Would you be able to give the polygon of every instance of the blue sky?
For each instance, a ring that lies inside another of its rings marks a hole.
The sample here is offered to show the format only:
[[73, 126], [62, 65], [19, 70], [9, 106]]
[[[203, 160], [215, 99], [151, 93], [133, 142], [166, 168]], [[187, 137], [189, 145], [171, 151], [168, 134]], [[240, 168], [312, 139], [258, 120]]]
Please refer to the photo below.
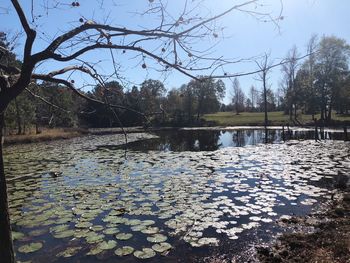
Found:
[[[277, 62], [286, 55], [287, 51], [295, 45], [301, 55], [305, 54], [306, 43], [314, 33], [320, 36], [327, 35], [333, 35], [344, 39], [350, 44], [350, 32], [349, 28], [350, 20], [349, 12], [350, 8], [350, 1], [346, 0], [282, 0], [282, 7], [280, 0], [261, 0], [262, 6], [258, 6], [257, 11], [268, 11], [273, 16], [277, 16], [283, 7], [283, 20], [279, 22], [278, 28], [272, 23], [264, 23], [245, 13], [233, 12], [218, 21], [217, 25], [224, 28], [223, 33], [219, 32], [219, 39], [209, 38], [193, 45], [197, 49], [204, 49], [215, 44], [211, 56], [222, 56], [232, 58], [248, 58], [261, 55], [265, 52], [271, 52], [271, 59]], [[40, 39], [36, 42], [34, 49], [38, 51], [47, 45], [45, 39], [54, 37], [59, 33], [78, 25], [80, 17], [101, 22], [107, 17], [110, 24], [132, 28], [145, 28], [156, 24], [149, 16], [141, 16], [136, 12], [141, 12], [151, 6], [148, 0], [105, 0], [103, 8], [96, 8], [97, 3], [102, 1], [90, 0], [80, 1], [80, 8], [70, 8], [71, 1], [59, 1], [68, 5], [61, 5], [59, 9], [49, 10], [48, 14], [39, 6], [46, 1], [36, 0], [37, 7], [33, 10], [35, 16], [41, 15], [37, 22]], [[175, 72], [166, 78], [158, 72], [151, 69], [147, 70], [142, 69], [139, 58], [133, 59], [134, 54], [122, 55], [116, 52], [116, 58], [124, 69], [119, 72], [126, 78], [136, 84], [140, 83], [146, 78], [160, 79], [164, 82], [167, 89], [171, 89], [189, 81], [188, 77]], [[20, 30], [19, 22], [9, 1], [2, 1], [0, 5], [1, 11], [7, 8], [8, 12], [1, 12], [0, 19], [0, 30], [4, 30], [13, 34]], [[245, 1], [229, 0], [205, 0], [200, 9], [200, 15], [206, 15], [219, 13], [234, 4]], [[102, 60], [99, 70], [106, 73], [111, 72], [110, 56], [102, 52], [93, 52], [85, 57], [92, 62]], [[253, 71], [257, 68], [254, 62], [244, 62], [224, 69], [231, 73]], [[180, 0], [168, 0], [169, 13], [175, 17], [181, 12], [184, 1]], [[239, 78], [243, 91], [247, 91], [252, 84], [260, 88], [261, 84], [253, 76]], [[280, 79], [280, 71], [278, 67], [270, 73], [270, 82], [272, 89], [277, 90]], [[64, 66], [60, 64], [49, 61], [37, 68], [38, 73]], [[226, 80], [227, 94], [224, 103], [230, 102], [231, 81]], [[23, 7], [28, 17], [31, 18], [29, 2], [22, 0]], [[79, 86], [88, 80], [77, 74], [74, 79]], [[19, 55], [22, 48], [20, 40], [16, 50]], [[146, 57], [146, 63], [152, 65], [150, 61]], [[149, 45], [146, 47], [151, 49], [157, 48]]]

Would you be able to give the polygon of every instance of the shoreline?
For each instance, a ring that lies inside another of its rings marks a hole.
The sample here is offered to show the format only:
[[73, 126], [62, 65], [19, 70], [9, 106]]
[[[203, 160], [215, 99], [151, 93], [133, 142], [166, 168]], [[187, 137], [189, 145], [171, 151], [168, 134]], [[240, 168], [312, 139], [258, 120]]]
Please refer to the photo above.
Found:
[[[275, 239], [271, 244], [256, 246], [256, 255], [258, 262], [264, 263], [295, 262], [312, 263], [316, 262], [331, 263], [348, 263], [350, 252], [350, 188], [348, 184], [345, 189], [334, 195], [331, 201], [323, 206], [319, 207], [309, 215], [303, 216], [294, 216], [288, 219], [282, 219], [279, 223], [283, 228], [287, 229], [296, 228], [291, 232], [288, 231]], [[313, 230], [305, 231], [306, 228]]]
[[[42, 133], [36, 134], [14, 135], [8, 135], [4, 137], [4, 145], [24, 144], [33, 143], [52, 141], [64, 139], [68, 139], [90, 135], [101, 135], [116, 134], [129, 133], [140, 133], [173, 130], [217, 130], [232, 131], [241, 130], [264, 130], [265, 126], [255, 126], [249, 125], [245, 126], [239, 125], [241, 126], [209, 126], [187, 127], [158, 127], [144, 128], [140, 126], [130, 127], [125, 127], [124, 129], [116, 127], [117, 128], [64, 128], [44, 129]], [[315, 131], [314, 127], [283, 126], [268, 126], [266, 130], [283, 130], [284, 127], [285, 132], [304, 131]], [[344, 133], [344, 130], [340, 128], [329, 128], [325, 127], [322, 132]]]

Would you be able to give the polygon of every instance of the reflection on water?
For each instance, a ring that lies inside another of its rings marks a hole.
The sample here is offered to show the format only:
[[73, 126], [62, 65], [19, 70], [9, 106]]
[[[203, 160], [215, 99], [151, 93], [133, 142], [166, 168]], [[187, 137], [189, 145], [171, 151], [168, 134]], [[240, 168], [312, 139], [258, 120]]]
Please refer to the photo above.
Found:
[[[164, 131], [154, 132], [159, 137], [151, 139], [132, 142], [127, 145], [127, 149], [138, 151], [158, 150], [163, 151], [214, 151], [222, 148], [231, 147], [241, 147], [249, 145], [256, 145], [262, 143], [279, 143], [285, 140], [306, 140], [315, 138], [315, 131], [285, 131], [283, 136], [282, 130], [251, 130], [234, 130], [230, 131], [226, 130], [182, 130]], [[321, 138], [339, 140], [343, 139], [342, 133], [326, 132]]]
[[[12, 228], [16, 238], [14, 244], [18, 260], [40, 263], [57, 262], [139, 262], [137, 257], [146, 247], [153, 257], [149, 262], [190, 262], [217, 252], [234, 254], [254, 245], [257, 240], [267, 240], [279, 229], [274, 222], [283, 215], [308, 213], [313, 206], [330, 198], [330, 191], [350, 172], [349, 143], [337, 141], [297, 141], [282, 143], [280, 131], [269, 131], [268, 141], [276, 144], [261, 144], [265, 139], [264, 131], [251, 130], [247, 131], [177, 131], [156, 133], [160, 137], [131, 143], [128, 151], [110, 146], [123, 144], [123, 135], [91, 136], [64, 141], [27, 145], [18, 145], [6, 148], [5, 153], [6, 172], [8, 181], [11, 219]], [[115, 252], [127, 246], [140, 252], [126, 256], [118, 256]], [[294, 134], [294, 138], [307, 135]], [[138, 135], [131, 134], [135, 141]], [[25, 252], [33, 248], [33, 242], [35, 251]], [[160, 251], [165, 248], [166, 256]]]

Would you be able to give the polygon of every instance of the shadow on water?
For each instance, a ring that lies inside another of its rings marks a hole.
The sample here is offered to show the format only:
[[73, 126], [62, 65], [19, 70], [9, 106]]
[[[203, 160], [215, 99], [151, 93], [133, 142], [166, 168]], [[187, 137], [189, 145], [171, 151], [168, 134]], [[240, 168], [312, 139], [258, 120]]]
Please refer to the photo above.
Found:
[[[145, 152], [146, 151], [173, 151], [177, 152], [186, 151], [214, 151], [222, 148], [231, 147], [243, 147], [249, 145], [255, 145], [263, 143], [279, 143], [283, 142], [283, 138], [286, 140], [306, 140], [315, 138], [315, 131], [294, 131], [286, 132], [284, 138], [281, 130], [253, 130], [249, 130], [234, 130], [230, 131], [218, 130], [186, 130], [160, 131], [153, 133], [159, 137], [157, 138], [137, 141], [126, 144], [128, 150]], [[341, 133], [326, 133], [325, 139], [340, 140], [342, 139]], [[121, 146], [104, 146], [108, 148], [118, 149], [125, 148], [125, 145]]]

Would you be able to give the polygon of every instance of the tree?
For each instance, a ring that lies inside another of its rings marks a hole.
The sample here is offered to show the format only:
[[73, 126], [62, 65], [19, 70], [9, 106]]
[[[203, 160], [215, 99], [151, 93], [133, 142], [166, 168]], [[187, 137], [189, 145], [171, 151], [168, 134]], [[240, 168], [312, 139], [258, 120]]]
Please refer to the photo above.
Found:
[[320, 97], [321, 119], [330, 122], [332, 110], [335, 105], [336, 99], [336, 95], [339, 94], [339, 90], [342, 84], [341, 84], [348, 71], [349, 45], [347, 45], [346, 41], [332, 36], [333, 37], [323, 37], [319, 44], [319, 48], [316, 60], [316, 77], [317, 79], [315, 85]]
[[158, 80], [154, 80], [150, 79], [149, 80], [145, 80], [141, 85], [140, 91], [140, 95], [141, 111], [148, 115], [156, 115], [163, 114], [163, 110], [161, 101], [164, 94], [165, 94], [166, 90], [163, 83]]
[[114, 114], [116, 113], [120, 116], [124, 111], [121, 109], [116, 109], [112, 110], [107, 104], [120, 105], [124, 105], [125, 96], [122, 85], [117, 81], [110, 81], [108, 82], [102, 83], [95, 86], [92, 92], [88, 93], [90, 97], [97, 99], [105, 103], [106, 104], [95, 105], [95, 103], [90, 101], [87, 102], [87, 107], [86, 111], [95, 111], [91, 114], [85, 116], [85, 120], [93, 127], [109, 127], [120, 126], [120, 124], [116, 118]]
[[273, 111], [277, 110], [276, 109], [276, 98], [274, 93], [272, 89], [270, 88], [269, 87], [266, 91], [266, 95], [267, 105], [268, 112]]
[[249, 90], [249, 97], [251, 101], [252, 111], [254, 111], [254, 109], [255, 109], [257, 105], [257, 101], [259, 100], [259, 92], [254, 85], [252, 85]]
[[18, 135], [25, 133], [27, 128], [30, 128], [31, 124], [35, 121], [35, 105], [34, 98], [27, 93], [22, 93], [15, 99], [10, 103], [6, 110], [4, 118], [6, 123], [6, 128], [10, 130], [16, 129]]
[[[264, 121], [265, 131], [268, 124], [268, 108], [267, 103], [268, 103], [267, 99], [268, 79], [268, 73], [271, 68], [271, 62], [269, 62], [269, 54], [265, 53], [265, 54], [261, 60], [256, 62], [257, 65], [260, 70], [260, 73], [258, 73], [258, 78], [263, 84], [263, 93], [264, 111]], [[267, 139], [267, 137], [264, 138]]]
[[296, 114], [296, 109], [299, 108], [310, 114], [321, 113], [321, 121], [330, 123], [332, 110], [341, 112], [347, 100], [346, 84], [346, 80], [349, 72], [348, 67], [349, 47], [344, 40], [334, 37], [324, 37], [317, 43], [317, 36], [313, 36], [308, 43], [307, 47], [308, 57], [298, 68], [293, 51], [287, 60], [287, 64], [283, 65], [284, 79], [285, 100], [287, 103], [287, 113], [294, 107], [294, 119]]
[[283, 74], [285, 86], [286, 94], [287, 111], [290, 117], [291, 121], [294, 113], [294, 118], [296, 118], [297, 106], [297, 100], [296, 96], [298, 95], [296, 88], [295, 78], [296, 78], [298, 63], [298, 52], [296, 47], [295, 46], [290, 50], [289, 50], [287, 55], [285, 59], [285, 63], [282, 64], [282, 68], [281, 70]]
[[197, 115], [197, 122], [200, 116], [206, 113], [218, 111], [221, 105], [220, 100], [222, 100], [225, 94], [225, 86], [223, 80], [215, 80], [212, 78], [201, 76], [196, 79], [190, 81], [187, 86], [192, 90], [195, 98]]
[[185, 84], [180, 87], [181, 97], [183, 108], [185, 115], [185, 122], [192, 123], [193, 121], [193, 114], [195, 110], [196, 105], [195, 104], [195, 96], [194, 91], [191, 85], [190, 85]]
[[236, 77], [233, 81], [233, 90], [232, 99], [232, 103], [235, 109], [237, 115], [244, 110], [245, 96], [245, 95], [240, 86], [240, 84], [237, 78]]
[[[154, 68], [163, 72], [172, 69], [198, 81], [193, 72], [197, 70], [203, 70], [210, 67], [219, 69], [224, 64], [230, 64], [228, 60], [213, 58], [205, 56], [206, 52], [196, 50], [194, 43], [210, 39], [217, 39], [219, 28], [217, 20], [234, 11], [248, 12], [250, 14], [259, 14], [258, 20], [275, 21], [270, 15], [256, 10], [261, 5], [257, 4], [258, 0], [240, 2], [214, 16], [195, 16], [198, 5], [197, 1], [186, 1], [183, 9], [174, 15], [169, 15], [165, 5], [160, 1], [149, 1], [149, 8], [143, 13], [148, 19], [153, 18], [158, 19], [153, 23], [148, 24], [146, 30], [144, 27], [134, 28], [113, 25], [103, 15], [99, 17], [94, 11], [94, 19], [90, 19], [83, 15], [76, 17], [71, 17], [69, 23], [63, 27], [64, 32], [50, 28], [41, 27], [44, 23], [45, 16], [36, 14], [46, 13], [48, 17], [51, 12], [58, 12], [62, 7], [66, 12], [80, 7], [82, 3], [76, 1], [69, 7], [60, 1], [32, 1], [25, 6], [32, 11], [24, 10], [18, 0], [11, 0], [12, 7], [17, 15], [24, 33], [24, 42], [20, 66], [15, 66], [0, 62], [0, 101], [1, 131], [3, 127], [3, 118], [5, 110], [9, 104], [27, 88], [31, 82], [49, 82], [69, 88], [72, 93], [85, 99], [96, 105], [106, 105], [111, 111], [118, 109], [136, 111], [121, 105], [115, 105], [86, 94], [79, 89], [87, 85], [98, 84], [104, 87], [108, 80], [120, 78], [122, 63], [117, 63], [116, 58], [120, 58], [124, 54], [130, 54], [127, 59], [136, 59], [143, 70]], [[8, 212], [6, 183], [1, 154], [0, 167], [0, 230], [1, 243], [0, 258], [6, 262], [14, 262], [14, 257]], [[89, 63], [89, 55], [95, 51], [110, 55], [111, 68], [115, 72], [103, 74], [99, 71], [100, 67], [95, 63]], [[38, 45], [38, 28], [48, 41], [47, 46]], [[1, 58], [8, 56], [11, 52], [5, 45], [0, 46]], [[105, 1], [98, 1], [99, 8], [93, 11], [103, 10]], [[75, 79], [87, 79], [88, 83], [79, 83], [75, 83]], [[52, 72], [46, 69], [58, 66]], [[28, 20], [26, 14], [31, 14], [31, 20]], [[199, 113], [204, 109], [201, 105]], [[114, 115], [118, 117], [115, 111]]]

